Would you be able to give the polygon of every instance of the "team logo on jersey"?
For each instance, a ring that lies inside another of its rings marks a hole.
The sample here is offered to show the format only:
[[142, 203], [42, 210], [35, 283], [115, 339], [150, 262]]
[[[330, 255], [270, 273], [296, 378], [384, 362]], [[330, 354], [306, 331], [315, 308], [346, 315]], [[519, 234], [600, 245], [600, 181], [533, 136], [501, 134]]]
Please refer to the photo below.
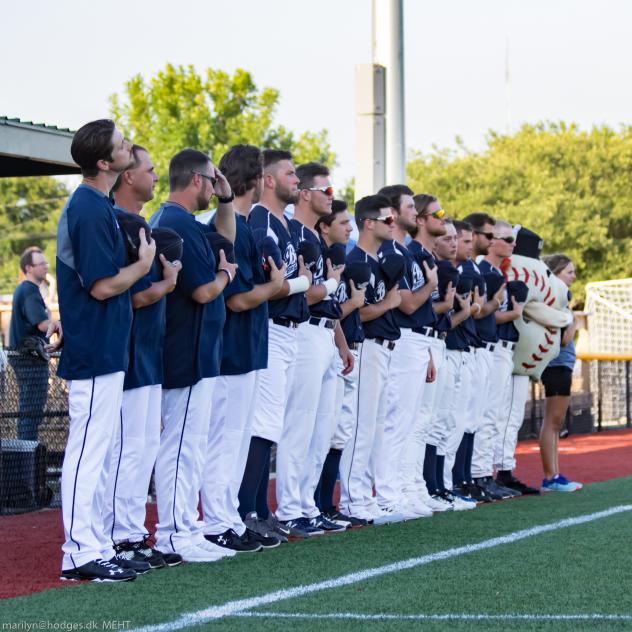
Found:
[[283, 259], [287, 267], [285, 275], [285, 278], [290, 278], [294, 275], [298, 268], [298, 264], [296, 251], [293, 244], [290, 241], [287, 245], [283, 254]]
[[335, 293], [335, 297], [338, 303], [342, 304], [348, 300], [348, 297], [345, 283], [340, 283]]
[[384, 299], [386, 293], [384, 281], [380, 280], [377, 285], [375, 289], [375, 298], [376, 302], [378, 302]]
[[431, 294], [431, 299], [434, 303], [434, 301], [439, 301], [440, 299], [440, 295], [438, 287], [435, 287]]
[[414, 261], [412, 267], [412, 286], [411, 290], [414, 292], [425, 285], [425, 281], [423, 273], [416, 261]]
[[314, 274], [314, 278], [315, 282], [324, 282], [324, 265], [323, 256], [321, 255], [318, 259], [316, 263], [316, 270]]

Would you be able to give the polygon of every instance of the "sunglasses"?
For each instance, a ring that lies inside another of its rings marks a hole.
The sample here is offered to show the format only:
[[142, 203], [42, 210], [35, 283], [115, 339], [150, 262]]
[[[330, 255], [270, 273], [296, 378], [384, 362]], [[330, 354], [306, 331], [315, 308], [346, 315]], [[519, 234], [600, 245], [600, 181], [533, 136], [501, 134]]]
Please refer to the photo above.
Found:
[[494, 236], [494, 239], [501, 240], [508, 244], [513, 244], [515, 241], [514, 237], [503, 237], [495, 238]]
[[494, 239], [493, 233], [491, 232], [486, 232], [478, 230], [474, 230], [475, 234], [480, 235], [482, 235], [486, 237], [486, 239], [490, 241]]
[[324, 187], [309, 187], [302, 190], [315, 191], [319, 191], [323, 193], [328, 196], [333, 196], [334, 194], [334, 190], [332, 186], [328, 186]]
[[374, 218], [368, 218], [370, 219], [381, 222], [388, 226], [394, 225], [395, 221], [395, 217], [392, 215], [388, 216], [381, 216]]
[[445, 215], [445, 210], [443, 209], [439, 209], [439, 210], [432, 212], [424, 213], [424, 216], [431, 216], [435, 218], [436, 219], [442, 219]]
[[215, 177], [211, 176], [195, 171], [191, 171], [191, 173], [199, 176], [210, 181], [213, 188], [216, 184], [218, 179]]

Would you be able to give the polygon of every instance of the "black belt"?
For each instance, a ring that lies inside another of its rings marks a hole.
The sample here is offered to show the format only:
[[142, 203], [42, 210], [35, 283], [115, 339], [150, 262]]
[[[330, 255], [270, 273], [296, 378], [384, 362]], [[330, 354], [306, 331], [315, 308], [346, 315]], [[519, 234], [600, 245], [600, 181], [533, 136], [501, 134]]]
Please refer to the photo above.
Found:
[[272, 322], [275, 324], [285, 327], [290, 328], [296, 328], [298, 327], [298, 323], [289, 319], [285, 318], [279, 318], [272, 318]]
[[487, 350], [491, 352], [493, 352], [495, 348], [495, 343], [486, 342], [482, 342], [482, 348]]
[[499, 340], [498, 344], [501, 346], [510, 350], [514, 350], [516, 346], [516, 343], [510, 341], [504, 340]]
[[351, 342], [353, 343], [348, 343], [348, 346], [350, 350], [359, 350], [360, 346], [363, 343], [359, 342]]
[[390, 351], [392, 351], [395, 347], [395, 341], [389, 340], [387, 340], [381, 337], [377, 337], [372, 339], [374, 342], [382, 346], [384, 346]]
[[310, 317], [308, 321], [310, 325], [311, 324], [317, 326], [321, 326], [328, 329], [335, 329], [337, 321], [325, 318]]
[[433, 328], [425, 326], [416, 331], [426, 336], [436, 338], [441, 340], [445, 340], [447, 336], [447, 332], [440, 332]]

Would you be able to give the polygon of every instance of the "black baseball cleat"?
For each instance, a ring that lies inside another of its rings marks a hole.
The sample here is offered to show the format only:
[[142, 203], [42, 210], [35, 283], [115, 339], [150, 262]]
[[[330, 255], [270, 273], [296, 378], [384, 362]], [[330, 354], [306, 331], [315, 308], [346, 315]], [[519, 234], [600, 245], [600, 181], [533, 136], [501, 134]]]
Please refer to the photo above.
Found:
[[151, 569], [150, 564], [146, 561], [140, 561], [134, 558], [135, 551], [122, 551], [115, 554], [109, 561], [111, 563], [119, 566], [125, 569], [130, 569], [136, 572], [137, 575], [148, 573]]
[[242, 541], [249, 541], [258, 542], [263, 549], [269, 549], [279, 547], [282, 541], [279, 537], [263, 535], [248, 528], [247, 527], [245, 533], [241, 537]]
[[504, 487], [518, 492], [522, 495], [539, 495], [540, 493], [538, 489], [529, 486], [510, 474], [509, 476], [505, 475], [501, 477], [498, 475], [495, 482]]
[[479, 487], [493, 500], [502, 500], [514, 497], [514, 491], [500, 487], [491, 476], [487, 477], [475, 478], [474, 483]]
[[322, 514], [330, 521], [344, 526], [346, 524], [347, 528], [358, 527], [363, 527], [368, 525], [368, 520], [354, 517], [344, 514], [338, 510], [334, 509]]
[[469, 497], [479, 502], [488, 503], [494, 500], [485, 490], [472, 481], [470, 482], [466, 482], [462, 485], [462, 489], [468, 493]]
[[234, 551], [238, 553], [253, 553], [262, 550], [262, 544], [249, 537], [245, 538], [240, 537], [233, 529], [227, 529], [224, 533], [216, 535], [205, 535], [204, 538], [208, 541], [220, 547]]
[[321, 529], [326, 532], [332, 533], [335, 532], [343, 532], [347, 529], [347, 525], [340, 524], [339, 522], [334, 522], [326, 518], [322, 513], [317, 516], [313, 518], [309, 519], [309, 524], [317, 529]]
[[97, 559], [78, 567], [62, 571], [60, 579], [64, 581], [86, 581], [110, 583], [129, 581], [136, 579], [137, 573], [133, 570], [128, 568], [124, 568], [117, 564], [101, 559]]
[[148, 536], [141, 541], [133, 543], [131, 544], [139, 553], [145, 557], [145, 561], [149, 563], [152, 569], [177, 566], [183, 563], [183, 559], [182, 556], [176, 553], [164, 553], [150, 547], [148, 543]]
[[151, 569], [157, 569], [166, 567], [165, 561], [161, 553], [153, 550], [146, 544], [145, 540], [136, 542], [122, 542], [114, 545], [114, 550], [117, 555], [126, 557], [128, 559], [139, 562], [144, 562], [148, 563]]

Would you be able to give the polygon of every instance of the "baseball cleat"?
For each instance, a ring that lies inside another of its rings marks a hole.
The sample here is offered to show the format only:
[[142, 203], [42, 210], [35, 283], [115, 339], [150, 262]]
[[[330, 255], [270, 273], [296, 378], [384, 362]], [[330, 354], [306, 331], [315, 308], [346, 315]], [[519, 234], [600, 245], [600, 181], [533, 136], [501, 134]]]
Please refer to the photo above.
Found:
[[322, 529], [323, 531], [332, 533], [337, 532], [343, 532], [347, 529], [347, 525], [342, 525], [336, 522], [331, 521], [325, 517], [322, 513], [314, 518], [309, 519], [309, 525], [317, 529]]
[[81, 566], [72, 569], [62, 570], [60, 579], [64, 581], [86, 581], [112, 583], [119, 582], [136, 580], [137, 574], [134, 570], [122, 567], [117, 564], [101, 559], [97, 559]]
[[406, 520], [406, 516], [396, 508], [378, 508], [374, 515], [373, 524], [377, 526], [387, 524], [402, 522]]
[[298, 538], [307, 538], [318, 535], [322, 535], [325, 533], [324, 529], [313, 526], [310, 524], [310, 520], [304, 517], [299, 518], [286, 521], [279, 521], [281, 525], [288, 529], [289, 533], [289, 537]]
[[226, 548], [220, 546], [216, 544], [205, 539], [200, 540], [202, 541], [196, 541], [195, 546], [200, 549], [207, 552], [207, 554], [216, 555], [218, 560], [224, 557], [234, 557], [237, 551]]
[[253, 539], [240, 537], [233, 529], [229, 529], [220, 534], [204, 535], [205, 540], [222, 548], [241, 553], [251, 553], [260, 551], [263, 548], [261, 544]]
[[497, 477], [495, 482], [503, 487], [520, 493], [522, 495], [539, 495], [539, 490], [524, 483], [512, 475], [508, 477]]
[[261, 534], [246, 527], [246, 531], [242, 536], [242, 540], [246, 539], [251, 540], [257, 542], [261, 545], [262, 549], [269, 549], [278, 547], [282, 542], [280, 538], [276, 535], [268, 536], [261, 535]]
[[273, 518], [276, 526], [276, 521], [272, 515], [266, 520], [259, 518], [256, 512], [249, 512], [244, 519], [244, 523], [247, 529], [255, 533], [263, 538], [273, 538], [277, 539], [282, 543], [287, 542], [287, 537], [276, 531], [270, 523], [270, 518]]
[[191, 544], [178, 549], [178, 553], [182, 558], [186, 562], [192, 563], [213, 562], [223, 558], [224, 556], [204, 549], [200, 547]]
[[143, 561], [148, 563], [151, 569], [165, 568], [167, 565], [165, 560], [163, 554], [158, 551], [153, 549], [147, 544], [146, 539], [138, 542], [122, 542], [115, 545], [114, 546], [115, 553], [126, 553], [129, 551], [133, 552], [133, 557], [131, 558], [135, 561]]
[[144, 574], [150, 571], [151, 567], [149, 563], [145, 561], [140, 561], [136, 559], [136, 552], [128, 549], [117, 552], [115, 554], [109, 561], [109, 563], [113, 564], [125, 569], [129, 569], [134, 571], [138, 574]]
[[290, 536], [288, 528], [280, 521], [276, 517], [274, 514], [270, 513], [266, 521], [265, 521], [267, 528], [271, 531], [270, 535], [279, 537], [282, 542], [287, 542]]

